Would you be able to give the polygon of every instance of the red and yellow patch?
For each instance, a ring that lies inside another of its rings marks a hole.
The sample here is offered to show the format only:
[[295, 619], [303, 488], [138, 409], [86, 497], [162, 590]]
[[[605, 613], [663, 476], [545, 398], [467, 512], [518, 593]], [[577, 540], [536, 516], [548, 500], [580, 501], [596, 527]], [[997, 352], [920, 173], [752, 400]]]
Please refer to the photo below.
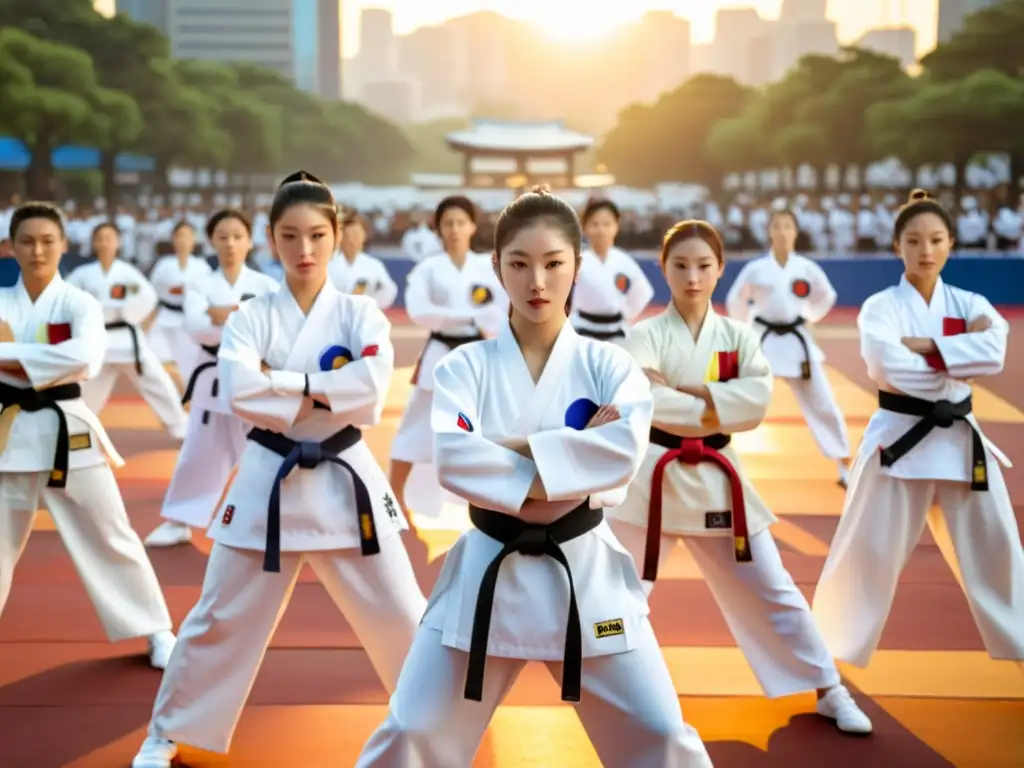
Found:
[[739, 353], [737, 349], [733, 351], [719, 351], [712, 355], [705, 374], [705, 382], [726, 382], [739, 377]]

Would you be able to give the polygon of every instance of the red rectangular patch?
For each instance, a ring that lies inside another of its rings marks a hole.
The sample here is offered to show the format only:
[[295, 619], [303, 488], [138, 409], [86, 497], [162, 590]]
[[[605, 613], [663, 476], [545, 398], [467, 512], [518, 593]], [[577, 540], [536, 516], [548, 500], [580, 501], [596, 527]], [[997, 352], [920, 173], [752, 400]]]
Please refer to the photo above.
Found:
[[954, 317], [943, 317], [943, 336], [953, 336], [963, 334], [967, 332], [967, 324], [965, 319]]
[[49, 344], [58, 344], [72, 339], [72, 331], [70, 323], [47, 323], [47, 338]]
[[117, 300], [124, 299], [127, 294], [127, 286], [123, 284], [118, 284], [110, 286], [110, 298]]
[[379, 345], [370, 345], [363, 349], [360, 355], [361, 358], [370, 357], [376, 356], [379, 350]]
[[739, 369], [738, 350], [736, 351], [722, 351], [718, 352], [718, 382], [724, 382], [739, 378]]
[[168, 290], [169, 295], [176, 296], [182, 296], [184, 293], [184, 286], [177, 285], [172, 287]]
[[233, 519], [233, 515], [235, 510], [234, 504], [226, 506], [222, 516], [222, 525], [226, 526], [230, 525]]

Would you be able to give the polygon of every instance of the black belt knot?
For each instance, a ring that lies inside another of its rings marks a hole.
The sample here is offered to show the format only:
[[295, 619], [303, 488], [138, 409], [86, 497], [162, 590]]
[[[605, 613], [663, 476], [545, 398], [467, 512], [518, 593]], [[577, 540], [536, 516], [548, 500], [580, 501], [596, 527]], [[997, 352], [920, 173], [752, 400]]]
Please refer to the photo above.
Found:
[[65, 488], [69, 466], [70, 439], [66, 415], [58, 403], [77, 399], [81, 397], [81, 386], [77, 383], [70, 383], [41, 390], [17, 387], [0, 382], [0, 410], [16, 405], [26, 412], [36, 412], [44, 410], [51, 410], [56, 414], [58, 421], [58, 430], [53, 465], [47, 485], [52, 488]]
[[942, 428], [949, 428], [954, 424], [957, 419], [956, 409], [953, 403], [947, 400], [935, 401], [934, 410], [932, 411], [931, 418], [937, 427]]
[[134, 325], [123, 320], [120, 320], [104, 324], [107, 330], [116, 330], [123, 329], [128, 330], [131, 336], [133, 350], [134, 364], [137, 374], [141, 376], [143, 372], [140, 345], [138, 334], [138, 329]]
[[519, 535], [511, 544], [515, 549], [516, 552], [525, 556], [536, 557], [540, 557], [547, 554], [549, 539], [547, 532], [544, 528], [531, 528], [524, 529]]
[[300, 441], [297, 445], [298, 455], [297, 464], [300, 469], [313, 469], [323, 462], [324, 458], [324, 454], [320, 443], [308, 441]]
[[808, 343], [804, 335], [799, 332], [799, 328], [805, 325], [805, 319], [801, 317], [794, 321], [787, 323], [772, 323], [755, 316], [754, 321], [766, 328], [761, 338], [762, 345], [769, 334], [775, 334], [781, 336], [792, 335], [797, 338], [802, 348], [805, 358], [801, 365], [801, 379], [808, 381], [811, 377], [811, 356]]

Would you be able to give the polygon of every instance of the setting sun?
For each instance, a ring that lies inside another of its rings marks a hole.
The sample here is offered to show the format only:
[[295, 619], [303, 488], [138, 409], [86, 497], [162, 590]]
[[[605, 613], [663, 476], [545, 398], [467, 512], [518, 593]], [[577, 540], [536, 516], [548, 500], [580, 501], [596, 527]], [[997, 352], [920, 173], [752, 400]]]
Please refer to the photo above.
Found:
[[624, 23], [621, 19], [611, 17], [607, 14], [597, 14], [588, 9], [582, 12], [568, 12], [562, 8], [533, 16], [532, 21], [550, 37], [557, 40], [569, 42], [595, 42], [607, 37]]

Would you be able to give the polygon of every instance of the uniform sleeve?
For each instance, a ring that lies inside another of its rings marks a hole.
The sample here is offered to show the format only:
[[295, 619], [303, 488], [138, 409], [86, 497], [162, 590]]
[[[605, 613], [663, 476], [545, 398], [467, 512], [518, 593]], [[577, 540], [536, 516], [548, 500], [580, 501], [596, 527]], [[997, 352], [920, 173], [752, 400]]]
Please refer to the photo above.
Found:
[[284, 432], [294, 424], [305, 399], [302, 394], [280, 394], [275, 390], [271, 378], [261, 371], [261, 356], [257, 333], [258, 317], [244, 306], [231, 314], [223, 329], [218, 356], [218, 370], [220, 397], [228, 404], [235, 415], [259, 427], [278, 432]]
[[632, 256], [625, 254], [628, 260], [630, 277], [630, 286], [625, 297], [624, 316], [625, 320], [632, 322], [641, 315], [650, 303], [654, 296], [654, 289], [640, 265]]
[[922, 356], [910, 351], [901, 341], [903, 334], [887, 294], [877, 294], [868, 299], [861, 308], [857, 321], [861, 344], [861, 353], [871, 377], [878, 384], [891, 387], [913, 397], [932, 399], [943, 389], [947, 374], [935, 371]]
[[429, 273], [424, 262], [413, 268], [408, 275], [405, 296], [405, 307], [410, 319], [417, 325], [430, 331], [443, 333], [454, 328], [465, 325], [473, 320], [476, 312], [468, 307], [453, 308], [435, 304], [430, 297], [428, 281]]
[[496, 277], [487, 283], [492, 293], [492, 301], [485, 306], [476, 308], [473, 320], [475, 325], [489, 336], [493, 337], [499, 334], [501, 330], [508, 321], [509, 299], [503, 287]]
[[[345, 335], [354, 341], [352, 351], [354, 359], [336, 369], [309, 374], [310, 394], [326, 396], [332, 413], [345, 415], [352, 424], [370, 425], [379, 423], [385, 404], [394, 368], [394, 349], [390, 339], [391, 323], [371, 299], [365, 298], [355, 314], [353, 328]], [[277, 372], [271, 372], [272, 380]]]
[[[678, 428], [698, 429], [702, 427], [702, 421], [707, 410], [704, 400], [678, 391], [672, 387], [658, 384], [650, 384], [653, 401], [653, 421], [658, 424]], [[661, 372], [664, 366], [660, 358], [655, 340], [659, 329], [654, 323], [658, 321], [653, 318], [637, 325], [624, 343], [624, 347], [641, 369], [648, 369]]]
[[992, 326], [985, 331], [946, 336], [934, 340], [948, 376], [958, 379], [997, 375], [1003, 370], [1006, 355], [1009, 325], [987, 299], [977, 294], [972, 294], [972, 300], [967, 322], [972, 322], [982, 317], [988, 317]]
[[481, 433], [483, 425], [479, 409], [480, 378], [467, 355], [458, 349], [442, 358], [434, 371], [434, 389], [430, 423], [434, 434], [434, 461], [442, 487], [476, 506], [510, 514], [518, 514], [525, 501], [537, 472], [535, 462], [510, 449], [486, 439]]
[[527, 440], [549, 501], [573, 500], [628, 485], [636, 474], [648, 448], [653, 406], [650, 384], [638, 365], [619, 348], [609, 345], [600, 352], [606, 358], [598, 362], [602, 393], [607, 394], [607, 401], [598, 404], [617, 406], [621, 419], [595, 428], [579, 430], [569, 427], [535, 433]]
[[373, 296], [379, 308], [383, 310], [390, 308], [394, 303], [397, 297], [398, 291], [398, 286], [390, 275], [385, 265], [382, 261], [376, 261], [377, 283]]
[[710, 382], [706, 384], [715, 408], [717, 419], [714, 432], [729, 434], [752, 430], [762, 422], [770, 404], [774, 380], [769, 365], [761, 350], [761, 346], [753, 332], [741, 327], [738, 342], [738, 377], [724, 382]]
[[89, 379], [99, 374], [102, 367], [107, 341], [102, 308], [98, 301], [90, 295], [82, 293], [68, 301], [71, 317], [71, 338], [56, 344], [18, 342], [0, 343], [0, 360], [7, 362], [19, 362], [25, 371], [33, 388], [38, 389]]
[[135, 286], [137, 290], [133, 293], [129, 293], [125, 298], [117, 304], [121, 317], [127, 322], [134, 325], [140, 324], [151, 314], [158, 304], [158, 296], [152, 285], [138, 269], [128, 263], [122, 263], [120, 267], [128, 277], [130, 285]]
[[814, 260], [806, 259], [809, 276], [810, 290], [807, 299], [803, 302], [804, 318], [807, 323], [817, 323], [823, 320], [833, 308], [837, 299], [837, 294], [824, 270]]
[[749, 284], [749, 278], [754, 262], [749, 260], [741, 269], [730, 287], [725, 300], [725, 306], [728, 316], [742, 323], [750, 323], [750, 306], [751, 292]]
[[184, 295], [183, 308], [183, 326], [187, 334], [198, 344], [208, 346], [215, 346], [220, 343], [222, 328], [214, 325], [207, 312], [209, 308], [209, 303], [205, 293], [193, 282], [186, 286]]

